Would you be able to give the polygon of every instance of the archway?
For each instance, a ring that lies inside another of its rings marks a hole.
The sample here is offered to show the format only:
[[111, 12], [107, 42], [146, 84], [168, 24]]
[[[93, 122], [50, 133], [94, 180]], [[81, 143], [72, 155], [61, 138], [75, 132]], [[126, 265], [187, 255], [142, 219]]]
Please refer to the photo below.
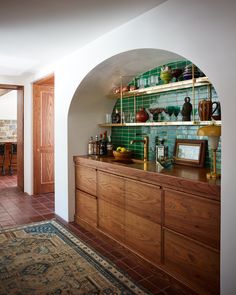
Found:
[[87, 144], [88, 140], [91, 135], [99, 134], [103, 129], [99, 128], [99, 123], [105, 122], [105, 113], [111, 113], [115, 103], [115, 101], [107, 97], [114, 87], [120, 84], [121, 76], [126, 77], [122, 79], [124, 83], [130, 81], [132, 77], [136, 76], [151, 69], [167, 63], [186, 59], [175, 53], [158, 49], [138, 49], [127, 51], [114, 56], [102, 62], [89, 72], [78, 87], [72, 99], [68, 114], [68, 158], [69, 162], [68, 173], [68, 188], [69, 192], [68, 205], [70, 220], [73, 220], [74, 212], [74, 179], [73, 156], [81, 154], [87, 154]]

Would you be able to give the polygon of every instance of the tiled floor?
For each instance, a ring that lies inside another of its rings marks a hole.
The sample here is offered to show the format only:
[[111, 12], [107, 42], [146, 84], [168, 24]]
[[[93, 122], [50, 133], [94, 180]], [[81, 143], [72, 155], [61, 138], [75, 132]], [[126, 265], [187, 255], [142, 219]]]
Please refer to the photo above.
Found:
[[33, 196], [29, 196], [19, 191], [16, 186], [16, 176], [14, 175], [12, 176], [0, 176], [0, 227], [6, 227], [38, 221], [54, 218], [54, 194], [49, 194]]
[[[153, 266], [132, 253], [103, 234], [93, 233], [74, 223], [68, 223], [58, 218], [56, 218], [81, 239], [105, 257], [109, 259], [121, 269], [130, 275], [130, 276], [134, 281], [147, 289], [151, 294], [168, 295], [190, 295], [195, 293], [184, 287]], [[29, 223], [44, 220], [55, 218], [54, 211], [54, 194], [48, 194], [33, 196], [29, 196], [19, 191], [16, 187], [16, 176], [0, 176], [0, 228]]]

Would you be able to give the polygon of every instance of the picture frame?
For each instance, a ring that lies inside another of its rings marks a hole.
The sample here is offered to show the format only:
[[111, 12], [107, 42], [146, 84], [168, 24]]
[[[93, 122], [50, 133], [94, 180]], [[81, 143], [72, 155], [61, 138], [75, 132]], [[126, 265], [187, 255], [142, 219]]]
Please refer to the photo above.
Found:
[[184, 165], [196, 167], [204, 167], [205, 162], [206, 148], [207, 144], [207, 140], [203, 140], [183, 139], [176, 139], [174, 151], [174, 163]]

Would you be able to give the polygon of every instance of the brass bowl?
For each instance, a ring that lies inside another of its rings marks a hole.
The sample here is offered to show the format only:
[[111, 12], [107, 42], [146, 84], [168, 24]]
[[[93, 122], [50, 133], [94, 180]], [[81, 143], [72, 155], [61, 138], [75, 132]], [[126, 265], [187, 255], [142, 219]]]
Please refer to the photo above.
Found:
[[115, 151], [113, 151], [113, 154], [115, 158], [115, 160], [122, 161], [130, 161], [132, 157], [133, 152], [129, 150], [127, 150], [123, 152]]

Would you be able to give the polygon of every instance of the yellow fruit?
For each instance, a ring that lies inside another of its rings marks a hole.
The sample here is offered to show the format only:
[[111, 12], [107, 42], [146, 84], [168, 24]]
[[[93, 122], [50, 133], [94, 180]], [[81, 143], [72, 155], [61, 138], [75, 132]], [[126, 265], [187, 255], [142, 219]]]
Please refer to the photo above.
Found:
[[116, 151], [119, 152], [120, 152], [122, 148], [121, 147], [117, 147]]
[[122, 147], [121, 150], [121, 152], [126, 152], [127, 151], [125, 147]]

